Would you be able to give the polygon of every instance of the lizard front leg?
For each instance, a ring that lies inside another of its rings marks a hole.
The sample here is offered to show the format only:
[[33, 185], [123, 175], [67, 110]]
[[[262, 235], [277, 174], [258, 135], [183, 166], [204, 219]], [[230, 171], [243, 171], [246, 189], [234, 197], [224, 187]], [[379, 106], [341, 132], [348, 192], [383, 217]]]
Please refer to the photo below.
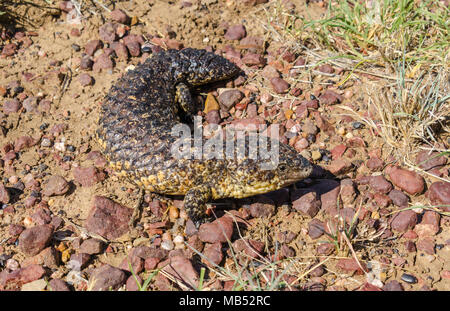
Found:
[[184, 200], [184, 207], [186, 212], [197, 228], [203, 223], [211, 221], [213, 217], [207, 216], [206, 211], [206, 203], [212, 199], [212, 192], [210, 187], [205, 185], [192, 188], [186, 193]]
[[191, 93], [187, 85], [183, 83], [178, 83], [175, 87], [175, 99], [185, 113], [191, 118], [196, 115], [196, 105]]

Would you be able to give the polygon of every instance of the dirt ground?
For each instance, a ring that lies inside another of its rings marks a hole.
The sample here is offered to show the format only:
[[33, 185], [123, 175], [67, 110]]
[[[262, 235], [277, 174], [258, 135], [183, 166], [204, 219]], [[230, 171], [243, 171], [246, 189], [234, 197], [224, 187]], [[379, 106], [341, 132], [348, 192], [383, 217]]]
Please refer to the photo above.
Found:
[[[239, 89], [244, 95], [237, 105], [221, 114], [223, 122], [248, 118], [250, 104], [256, 104], [257, 114], [268, 122], [280, 123], [286, 128], [293, 112], [297, 114], [294, 123], [305, 129], [305, 124], [318, 126], [316, 138], [304, 148], [297, 142], [307, 135], [286, 139], [311, 160], [313, 151], [328, 150], [313, 162], [338, 177], [318, 173], [318, 178], [306, 181], [306, 187], [313, 187], [323, 180], [337, 180], [343, 206], [354, 213], [362, 206], [364, 212], [349, 243], [342, 239], [334, 240], [326, 235], [313, 239], [310, 232], [312, 218], [325, 223], [333, 219], [322, 197], [322, 209], [312, 216], [293, 208], [293, 188], [273, 194], [266, 210], [258, 213], [261, 197], [242, 200], [226, 200], [216, 207], [220, 214], [234, 210], [233, 214], [242, 218], [239, 232], [235, 229], [232, 241], [234, 247], [241, 234], [245, 240], [264, 242], [260, 246], [260, 269], [271, 271], [265, 263], [278, 258], [277, 274], [283, 273], [287, 289], [315, 290], [385, 290], [402, 288], [406, 290], [450, 290], [450, 229], [448, 216], [435, 212], [430, 216], [439, 227], [430, 235], [422, 236], [414, 225], [420, 224], [428, 210], [415, 208], [417, 219], [400, 232], [390, 226], [400, 210], [385, 193], [376, 195], [371, 185], [360, 180], [364, 176], [381, 175], [390, 180], [386, 167], [392, 165], [407, 166], [396, 161], [381, 139], [333, 105], [337, 102], [367, 111], [367, 95], [364, 91], [365, 82], [383, 80], [372, 76], [356, 75], [338, 89], [335, 85], [347, 72], [334, 67], [331, 73], [306, 72], [305, 67], [292, 76], [293, 65], [300, 59], [311, 60], [297, 51], [288, 55], [284, 53], [285, 46], [266, 27], [270, 14], [277, 6], [316, 18], [325, 13], [323, 2], [301, 0], [280, 2], [219, 0], [189, 1], [118, 1], [107, 9], [122, 9], [130, 19], [125, 25], [112, 19], [110, 13], [101, 6], [82, 8], [82, 18], [72, 18], [77, 13], [65, 4], [35, 0], [32, 8], [19, 5], [14, 8], [16, 24], [4, 24], [0, 48], [14, 42], [13, 54], [2, 53], [0, 59], [0, 102], [4, 105], [0, 115], [2, 159], [0, 169], [3, 184], [10, 197], [0, 211], [0, 270], [6, 279], [12, 271], [25, 269], [30, 256], [45, 269], [45, 274], [28, 281], [2, 282], [0, 288], [18, 290], [27, 283], [38, 284], [40, 279], [61, 279], [73, 290], [87, 290], [93, 271], [105, 263], [118, 267], [132, 248], [144, 245], [159, 249], [163, 242], [181, 236], [187, 241], [194, 240], [186, 229], [181, 198], [169, 198], [160, 215], [155, 214], [147, 205], [154, 199], [147, 193], [143, 204], [144, 210], [135, 229], [110, 242], [101, 253], [91, 254], [82, 272], [83, 280], [73, 280], [67, 265], [68, 257], [76, 255], [80, 241], [97, 237], [83, 228], [96, 196], [103, 196], [131, 209], [139, 200], [138, 189], [132, 184], [117, 177], [97, 152], [100, 148], [94, 138], [101, 101], [115, 80], [129, 68], [138, 65], [149, 54], [140, 52], [139, 56], [113, 57], [113, 67], [96, 70], [102, 53], [111, 52], [111, 44], [104, 42], [103, 48], [93, 53], [94, 70], [80, 69], [88, 41], [100, 39], [99, 28], [109, 22], [118, 24], [116, 42], [121, 41], [120, 31], [143, 36], [155, 46], [207, 48], [227, 56], [240, 53], [237, 63], [248, 73], [245, 83], [230, 82], [222, 86]], [[59, 221], [63, 222], [55, 230], [50, 245], [59, 264], [50, 265], [22, 252], [18, 230]], [[449, 165], [444, 163], [438, 167], [441, 180], [422, 173], [426, 188], [417, 195], [409, 195], [410, 205], [431, 205], [426, 193], [432, 183], [448, 179]], [[230, 290], [235, 282], [232, 278], [214, 268], [207, 274], [206, 289]], [[49, 178], [55, 175], [62, 176], [69, 184], [69, 190], [62, 195], [45, 195]], [[230, 271], [238, 271], [229, 246], [223, 242], [219, 247], [219, 266]], [[165, 274], [159, 274], [151, 284], [153, 290], [185, 288]], [[225, 32], [233, 25], [244, 25], [247, 38], [254, 37], [255, 41], [226, 40]], [[288, 93], [277, 93], [270, 81], [275, 70], [291, 85]], [[177, 246], [171, 253], [182, 249], [197, 273], [206, 260], [189, 252], [186, 246]], [[73, 172], [78, 167], [96, 167], [95, 175], [87, 177], [89, 186], [83, 185]], [[319, 107], [313, 107], [301, 117], [298, 103], [321, 98]], [[22, 105], [14, 112], [5, 112], [5, 101], [17, 100]], [[382, 161], [381, 169], [370, 170], [367, 164], [371, 157]], [[344, 192], [343, 179], [353, 180], [349, 197]], [[83, 86], [82, 74], [87, 74], [94, 80]], [[334, 91], [329, 104], [323, 94], [329, 89]], [[354, 259], [353, 251], [365, 268], [363, 272]], [[143, 268], [140, 275], [144, 280], [151, 269]], [[128, 283], [122, 282], [117, 288], [134, 288]], [[158, 227], [150, 225], [167, 220], [168, 224]], [[206, 248], [217, 244], [198, 242]], [[341, 145], [345, 145], [344, 156], [339, 155]], [[253, 53], [255, 62], [244, 58]], [[203, 92], [198, 101], [204, 101], [207, 95]], [[212, 91], [217, 98], [223, 90]], [[404, 190], [391, 180], [397, 190]], [[415, 277], [415, 281], [408, 281], [408, 275]], [[24, 147], [18, 146], [25, 139]]]

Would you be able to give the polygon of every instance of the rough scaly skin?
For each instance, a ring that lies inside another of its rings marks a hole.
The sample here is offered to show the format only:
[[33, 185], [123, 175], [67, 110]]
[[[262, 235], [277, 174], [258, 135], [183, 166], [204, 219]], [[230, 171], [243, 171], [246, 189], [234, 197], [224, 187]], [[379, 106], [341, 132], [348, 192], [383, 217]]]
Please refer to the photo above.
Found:
[[[216, 81], [229, 79], [237, 75], [240, 71], [237, 67], [226, 59], [204, 50], [186, 49], [180, 51], [170, 50], [156, 54], [134, 69], [129, 71], [112, 86], [102, 106], [97, 133], [97, 138], [110, 165], [118, 174], [127, 178], [140, 187], [155, 193], [174, 195], [185, 195], [184, 206], [187, 213], [197, 226], [208, 220], [206, 216], [206, 203], [210, 200], [222, 198], [241, 198], [278, 189], [310, 176], [312, 165], [289, 146], [280, 143], [279, 152], [279, 165], [271, 170], [261, 170], [260, 161], [249, 156], [218, 159], [208, 159], [207, 155], [200, 159], [180, 159], [172, 156], [171, 149], [178, 137], [170, 135], [172, 128], [181, 123], [180, 114], [191, 116], [197, 111], [188, 89]], [[189, 144], [194, 139], [188, 138]]]

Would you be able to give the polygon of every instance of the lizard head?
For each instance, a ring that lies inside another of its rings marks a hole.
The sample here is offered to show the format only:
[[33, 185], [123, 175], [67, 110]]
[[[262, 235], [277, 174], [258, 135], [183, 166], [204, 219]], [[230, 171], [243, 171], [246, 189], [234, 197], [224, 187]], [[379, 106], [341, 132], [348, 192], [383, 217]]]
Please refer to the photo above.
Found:
[[201, 50], [189, 48], [179, 51], [180, 59], [180, 64], [182, 64], [185, 81], [194, 86], [199, 86], [236, 77], [242, 71], [235, 64], [224, 58], [211, 52], [207, 52], [206, 50]]
[[238, 185], [232, 194], [236, 197], [246, 197], [265, 193], [283, 188], [303, 179], [307, 178], [311, 175], [313, 168], [312, 164], [305, 158], [298, 153], [295, 149], [288, 145], [278, 142], [278, 157], [270, 157], [264, 160], [260, 159], [245, 159], [229, 172], [233, 175], [234, 180]]

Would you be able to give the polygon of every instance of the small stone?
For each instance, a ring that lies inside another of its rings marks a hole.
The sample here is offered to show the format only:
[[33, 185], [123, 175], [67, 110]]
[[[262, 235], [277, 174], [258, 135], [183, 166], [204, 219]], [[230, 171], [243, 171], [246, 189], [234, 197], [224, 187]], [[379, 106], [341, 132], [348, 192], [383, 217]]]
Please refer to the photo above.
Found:
[[112, 23], [106, 23], [100, 27], [99, 30], [99, 36], [101, 40], [107, 42], [111, 43], [117, 40], [117, 36], [115, 28], [115, 25]]
[[406, 231], [408, 229], [413, 229], [417, 222], [417, 215], [414, 211], [410, 210], [406, 210], [398, 213], [394, 216], [391, 222], [391, 227], [392, 229], [397, 231], [402, 232]]
[[324, 223], [317, 219], [313, 219], [309, 222], [308, 227], [308, 234], [312, 239], [316, 239], [320, 237], [324, 234], [325, 230], [325, 226]]
[[370, 157], [370, 159], [366, 162], [366, 166], [372, 171], [378, 171], [382, 170], [384, 166], [384, 161], [377, 157]]
[[390, 192], [393, 188], [392, 184], [383, 177], [385, 176], [379, 175], [377, 176], [371, 176], [369, 183], [369, 184], [373, 190], [386, 194]]
[[79, 251], [82, 253], [84, 253], [92, 255], [101, 253], [103, 250], [105, 245], [103, 241], [91, 238], [84, 241], [81, 243]]
[[219, 124], [221, 120], [220, 114], [218, 110], [211, 110], [213, 111], [209, 111], [205, 117], [205, 120], [210, 124]]
[[16, 52], [18, 48], [18, 46], [14, 43], [9, 43], [4, 45], [2, 51], [2, 55], [7, 57], [9, 56], [13, 56]]
[[98, 40], [92, 40], [88, 42], [85, 47], [85, 53], [90, 56], [93, 56], [95, 52], [103, 47], [103, 45], [102, 41]]
[[405, 249], [409, 252], [416, 252], [416, 246], [414, 242], [410, 241], [406, 241], [405, 244]]
[[222, 246], [220, 242], [215, 242], [217, 243], [210, 244], [206, 244], [203, 251], [203, 255], [208, 259], [202, 258], [202, 262], [203, 262], [207, 265], [212, 265], [210, 266], [219, 265], [222, 261], [223, 259]]
[[243, 93], [236, 89], [231, 89], [233, 90], [227, 90], [221, 93], [218, 98], [220, 103], [226, 110], [230, 110], [235, 104], [239, 103], [244, 96], [244, 94]]
[[276, 77], [271, 79], [270, 80], [271, 84], [273, 88], [276, 93], [281, 94], [287, 93], [290, 87], [290, 84], [281, 78]]
[[275, 204], [270, 200], [266, 199], [262, 199], [261, 202], [256, 202], [251, 204], [249, 209], [251, 216], [256, 218], [263, 217], [270, 217], [274, 215], [275, 213]]
[[119, 23], [124, 24], [129, 24], [131, 20], [129, 16], [123, 11], [119, 9], [114, 9], [116, 10], [111, 11], [110, 15], [111, 19]]
[[396, 189], [393, 189], [393, 190], [389, 192], [389, 196], [393, 203], [397, 206], [402, 207], [407, 207], [408, 205], [409, 199], [410, 198], [401, 191]]
[[242, 252], [248, 256], [248, 257], [257, 259], [261, 256], [264, 250], [265, 245], [264, 242], [254, 240], [250, 240], [238, 239], [240, 240], [236, 240], [233, 244], [233, 249], [235, 253], [240, 253]]
[[86, 87], [84, 86], [92, 85], [94, 84], [94, 80], [89, 74], [85, 73], [84, 73], [80, 75], [78, 79], [81, 86]]
[[32, 256], [36, 255], [49, 245], [53, 232], [53, 227], [49, 225], [40, 225], [25, 230], [20, 234], [19, 239], [19, 247], [23, 253], [24, 253], [28, 256]]
[[343, 96], [336, 93], [336, 92], [327, 89], [319, 98], [320, 103], [323, 105], [332, 105], [337, 104], [343, 101]]
[[61, 176], [57, 175], [52, 175], [43, 186], [43, 190], [42, 193], [46, 196], [55, 196], [62, 195], [68, 192], [70, 188], [70, 184]]
[[444, 155], [439, 156], [440, 152], [431, 152], [424, 150], [420, 152], [419, 152], [416, 158], [416, 164], [421, 168], [425, 170], [429, 170], [435, 167], [442, 166], [443, 166], [447, 163], [447, 159]]
[[204, 113], [208, 114], [211, 111], [216, 111], [220, 110], [220, 107], [217, 101], [212, 93], [208, 93], [205, 103]]
[[70, 289], [67, 283], [64, 281], [60, 279], [53, 279], [49, 281], [48, 286], [48, 290], [51, 291], [70, 291]]
[[324, 73], [331, 74], [334, 72], [334, 68], [330, 65], [328, 64], [324, 64], [318, 67], [318, 69], [319, 71]]
[[137, 275], [133, 275], [129, 276], [126, 282], [126, 290], [129, 291], [139, 291], [139, 286], [142, 286], [142, 279]]
[[78, 167], [74, 168], [73, 173], [74, 178], [76, 182], [80, 183], [83, 187], [90, 187], [94, 185], [99, 182], [103, 181], [106, 177], [104, 172], [101, 170], [93, 166], [89, 167]]
[[293, 207], [293, 208], [302, 213], [312, 218], [317, 214], [320, 209], [321, 205], [321, 203], [317, 196], [316, 192], [309, 192], [292, 201]]
[[416, 246], [417, 246], [417, 250], [422, 251], [430, 255], [434, 255], [435, 251], [435, 244], [434, 240], [430, 237], [424, 237], [426, 238], [421, 238], [417, 241]]
[[[343, 259], [339, 259], [337, 265], [337, 267], [346, 272], [355, 273], [361, 275], [364, 273], [364, 272], [358, 264], [356, 260], [353, 258], [347, 258]], [[363, 268], [365, 268], [365, 264], [361, 262], [360, 263]]]
[[27, 136], [19, 136], [14, 142], [14, 151], [17, 152], [18, 152], [33, 146], [37, 144], [38, 142], [38, 140], [31, 138], [33, 137]]
[[105, 53], [103, 53], [97, 58], [93, 66], [93, 71], [95, 72], [99, 72], [103, 70], [106, 70], [113, 69], [114, 65], [114, 63], [111, 58], [110, 56], [109, 56]]
[[71, 254], [70, 260], [67, 264], [67, 265], [70, 269], [79, 271], [85, 268], [89, 262], [91, 258], [90, 254], [82, 253]]
[[92, 60], [89, 56], [84, 56], [86, 57], [82, 57], [80, 63], [80, 69], [85, 70], [91, 70], [93, 66], [94, 62]]
[[3, 112], [6, 114], [15, 113], [19, 111], [22, 106], [22, 105], [19, 100], [15, 99], [11, 99], [13, 100], [6, 100], [3, 104]]
[[128, 223], [132, 215], [133, 210], [123, 206], [105, 197], [95, 196], [93, 201], [93, 205], [85, 222], [85, 226], [88, 231], [92, 232], [111, 240], [118, 238], [128, 231], [129, 228]]
[[182, 256], [174, 256], [169, 259], [169, 263], [163, 267], [163, 271], [169, 274], [174, 278], [179, 281], [187, 284], [194, 288], [198, 288], [198, 273], [194, 268], [190, 260]]
[[440, 182], [436, 182], [432, 183], [426, 194], [426, 197], [430, 199], [431, 203], [435, 205], [443, 205], [437, 208], [439, 208], [446, 212], [450, 212], [450, 182], [438, 181]]
[[90, 278], [88, 287], [93, 291], [103, 291], [116, 290], [126, 283], [127, 277], [124, 271], [109, 265], [105, 263], [105, 265], [95, 269], [92, 274]]
[[386, 172], [389, 176], [393, 184], [403, 190], [412, 195], [422, 193], [424, 189], [425, 185], [424, 179], [420, 175], [415, 172], [411, 171], [395, 166], [390, 167], [386, 168]]
[[263, 55], [255, 53], [247, 53], [242, 59], [242, 61], [245, 65], [250, 66], [255, 65], [259, 66], [263, 66], [265, 64], [265, 60]]
[[234, 228], [232, 219], [229, 217], [222, 217], [217, 219], [210, 223], [206, 223], [201, 225], [199, 229], [198, 236], [201, 241], [211, 243], [222, 242], [226, 242], [230, 240], [233, 233], [233, 228]]
[[8, 204], [10, 200], [10, 195], [8, 190], [4, 185], [3, 183], [0, 183], [0, 202], [4, 204]]
[[246, 31], [245, 27], [241, 24], [237, 25], [235, 25], [228, 28], [224, 36], [226, 40], [239, 40], [245, 37], [246, 35]]
[[341, 157], [345, 152], [347, 150], [347, 146], [343, 144], [342, 144], [335, 147], [331, 150], [331, 154], [333, 159], [337, 159]]
[[47, 284], [47, 283], [45, 279], [39, 279], [28, 283], [24, 284], [21, 289], [21, 291], [42, 291], [46, 288]]

